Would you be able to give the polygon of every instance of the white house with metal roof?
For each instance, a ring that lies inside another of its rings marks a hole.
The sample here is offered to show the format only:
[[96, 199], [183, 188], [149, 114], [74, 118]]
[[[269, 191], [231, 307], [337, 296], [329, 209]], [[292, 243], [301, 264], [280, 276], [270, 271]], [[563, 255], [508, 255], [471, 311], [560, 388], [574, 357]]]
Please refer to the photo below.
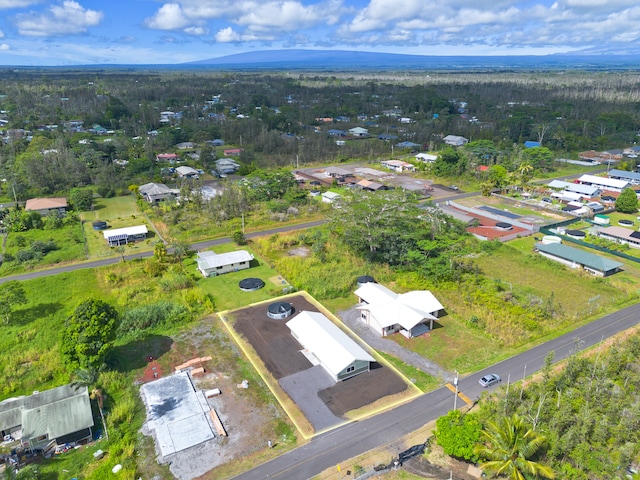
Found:
[[93, 418], [87, 387], [76, 387], [69, 384], [40, 392], [35, 392], [31, 395], [8, 399], [0, 402], [0, 434], [3, 439], [5, 435], [10, 435], [14, 439], [27, 443], [33, 448], [44, 446], [54, 440], [59, 444], [90, 440], [92, 436]]
[[593, 175], [586, 174], [581, 176], [577, 181], [582, 184], [596, 186], [602, 190], [606, 190], [620, 192], [631, 185], [627, 180], [620, 180], [606, 177], [602, 177]]
[[536, 251], [542, 255], [553, 260], [573, 268], [581, 268], [597, 276], [608, 276], [618, 272], [622, 268], [623, 264], [613, 260], [608, 259], [602, 256], [564, 245], [560, 243], [537, 243], [535, 246]]
[[621, 170], [615, 169], [611, 169], [608, 173], [609, 178], [626, 181], [633, 185], [640, 185], [640, 173]]
[[407, 338], [418, 336], [432, 330], [434, 321], [445, 314], [444, 308], [431, 292], [426, 290], [397, 294], [386, 287], [376, 283], [366, 283], [355, 291], [360, 303], [357, 309], [361, 311], [361, 317], [362, 321], [373, 328], [383, 337], [393, 333], [399, 332]]
[[140, 226], [127, 227], [116, 229], [111, 229], [103, 231], [103, 236], [110, 246], [126, 245], [126, 244], [145, 239], [148, 232], [147, 225], [138, 225]]
[[568, 182], [560, 180], [552, 180], [548, 185], [549, 188], [559, 191], [560, 196], [565, 196], [566, 192], [571, 194], [567, 197], [575, 197], [576, 195], [580, 198], [571, 198], [575, 200], [581, 198], [586, 198], [591, 199], [600, 196], [601, 192], [600, 188], [594, 185], [590, 185]]
[[218, 254], [212, 251], [198, 252], [196, 260], [198, 268], [204, 277], [209, 277], [250, 268], [250, 263], [255, 257], [245, 250], [236, 251]]
[[303, 354], [314, 364], [320, 364], [332, 377], [337, 382], [370, 370], [370, 364], [375, 361], [373, 357], [337, 326], [320, 312], [302, 311], [286, 324], [292, 334], [296, 338], [303, 348]]

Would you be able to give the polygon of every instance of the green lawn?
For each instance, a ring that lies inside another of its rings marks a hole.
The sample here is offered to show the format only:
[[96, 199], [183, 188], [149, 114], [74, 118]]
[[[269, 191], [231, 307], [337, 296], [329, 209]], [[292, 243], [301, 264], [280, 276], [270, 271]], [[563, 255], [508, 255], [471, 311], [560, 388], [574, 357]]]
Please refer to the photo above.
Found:
[[103, 198], [97, 199], [94, 205], [94, 210], [80, 213], [84, 223], [83, 227], [87, 245], [89, 258], [95, 258], [118, 255], [113, 248], [109, 247], [104, 238], [103, 231], [94, 231], [91, 223], [98, 220], [106, 221], [110, 229], [114, 229], [142, 225], [146, 225], [149, 231], [147, 240], [127, 245], [126, 250], [126, 255], [138, 252], [152, 250], [154, 244], [158, 239], [151, 224], [147, 220], [145, 216], [140, 210], [133, 196], [121, 196], [123, 197]]
[[14, 259], [19, 250], [28, 250], [31, 244], [36, 241], [46, 242], [51, 241], [55, 242], [57, 249], [49, 252], [38, 260], [32, 260], [22, 263], [15, 261], [5, 261], [0, 267], [0, 276], [16, 274], [29, 270], [51, 266], [62, 263], [66, 263], [85, 260], [86, 256], [81, 223], [77, 222], [54, 230], [45, 230], [35, 229], [22, 232], [8, 232], [5, 253]]

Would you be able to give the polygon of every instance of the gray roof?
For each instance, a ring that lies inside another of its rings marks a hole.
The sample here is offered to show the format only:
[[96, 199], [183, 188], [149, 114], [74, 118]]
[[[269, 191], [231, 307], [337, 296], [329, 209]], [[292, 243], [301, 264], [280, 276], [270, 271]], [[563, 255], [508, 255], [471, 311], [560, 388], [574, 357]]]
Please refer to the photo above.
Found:
[[64, 385], [52, 389], [36, 393], [29, 396], [6, 400], [0, 403], [0, 430], [8, 429], [22, 425], [23, 439], [33, 439], [46, 434], [50, 440], [94, 426], [88, 391], [86, 387], [80, 387], [76, 388], [70, 385]]
[[623, 267], [622, 263], [594, 254], [558, 243], [547, 244], [537, 243], [535, 248], [539, 251], [567, 260], [572, 261], [589, 268], [602, 272], [607, 272]]
[[640, 181], [640, 173], [633, 172], [620, 170], [616, 169], [609, 170], [608, 176], [611, 178], [621, 179], [625, 180], [629, 180]]
[[198, 266], [201, 269], [207, 269], [231, 265], [252, 260], [253, 256], [245, 250], [240, 250], [231, 252], [218, 254], [211, 251], [199, 252], [197, 260]]
[[141, 194], [152, 195], [157, 195], [168, 194], [172, 193], [172, 189], [171, 189], [164, 184], [158, 183], [149, 183], [139, 186], [139, 191]]

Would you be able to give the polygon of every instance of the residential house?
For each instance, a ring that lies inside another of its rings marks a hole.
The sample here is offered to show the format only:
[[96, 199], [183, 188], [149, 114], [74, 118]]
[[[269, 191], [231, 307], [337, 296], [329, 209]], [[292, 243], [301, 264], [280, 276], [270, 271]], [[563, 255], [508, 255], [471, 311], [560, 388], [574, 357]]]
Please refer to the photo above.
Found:
[[640, 248], [640, 231], [637, 231], [618, 226], [611, 226], [598, 230], [598, 236], [621, 244], [628, 244], [632, 248]]
[[193, 149], [197, 146], [192, 142], [183, 142], [176, 144], [175, 147], [181, 150], [186, 150]]
[[609, 191], [620, 192], [631, 185], [627, 180], [619, 180], [611, 178], [603, 177], [592, 175], [585, 174], [578, 179], [578, 183], [596, 186], [602, 190], [607, 190]]
[[608, 172], [608, 177], [614, 179], [626, 181], [633, 185], [640, 185], [640, 173], [620, 170], [616, 169], [613, 169]]
[[199, 178], [199, 172], [191, 167], [187, 166], [181, 166], [176, 168], [176, 173], [180, 176], [178, 177], [191, 179], [191, 178], [195, 179]]
[[596, 164], [605, 163], [609, 164], [614, 163], [620, 161], [623, 157], [621, 153], [601, 152], [597, 152], [593, 150], [578, 153], [579, 159], [585, 161]]
[[378, 137], [379, 140], [388, 141], [393, 141], [398, 139], [399, 137], [395, 135], [391, 134], [382, 134], [378, 135]]
[[332, 129], [328, 130], [328, 136], [339, 137], [344, 137], [348, 134], [347, 133], [345, 130], [336, 129]]
[[216, 276], [222, 274], [246, 269], [250, 268], [250, 263], [255, 257], [245, 250], [239, 250], [230, 252], [218, 254], [212, 251], [198, 252], [196, 259], [199, 271], [206, 277]]
[[332, 166], [324, 169], [325, 174], [333, 178], [338, 178], [350, 176], [352, 175], [351, 171], [347, 169], [340, 167]]
[[405, 141], [406, 142], [401, 142], [395, 145], [395, 147], [400, 148], [404, 148], [417, 149], [421, 147], [421, 145], [413, 142]]
[[433, 329], [433, 322], [445, 314], [444, 308], [431, 292], [426, 290], [397, 294], [386, 287], [376, 283], [366, 283], [354, 292], [361, 304], [356, 308], [361, 312], [362, 321], [376, 330], [382, 337], [398, 332], [408, 338], [421, 335]]
[[350, 129], [349, 129], [348, 133], [352, 136], [361, 138], [370, 136], [368, 130], [362, 127], [355, 127]]
[[600, 196], [602, 192], [598, 186], [594, 185], [589, 185], [577, 183], [567, 182], [559, 180], [553, 180], [548, 185], [549, 188], [556, 191], [552, 194], [553, 197], [570, 201], [595, 198]]
[[140, 186], [138, 190], [141, 196], [149, 203], [154, 204], [164, 200], [176, 198], [179, 193], [178, 190], [169, 188], [164, 184], [151, 182]]
[[10, 435], [14, 439], [19, 440], [33, 448], [43, 447], [54, 441], [60, 445], [65, 443], [90, 441], [92, 437], [93, 417], [87, 387], [78, 387], [70, 385], [65, 385], [35, 393], [31, 395], [8, 399], [0, 402], [0, 438]]
[[564, 245], [560, 243], [536, 243], [535, 250], [542, 255], [553, 260], [573, 268], [581, 268], [597, 276], [608, 276], [618, 272], [623, 267], [622, 263], [582, 250]]
[[371, 181], [364, 179], [359, 180], [355, 185], [361, 189], [363, 190], [370, 191], [386, 190], [388, 188], [383, 185], [379, 183]]
[[322, 313], [303, 310], [291, 320], [286, 323], [292, 334], [301, 345], [303, 354], [315, 365], [320, 364], [335, 381], [345, 380], [361, 373], [369, 371], [374, 358]]
[[177, 154], [173, 153], [164, 153], [156, 155], [156, 162], [165, 162], [174, 163], [179, 160], [179, 156]]
[[124, 245], [145, 239], [148, 232], [146, 225], [138, 225], [140, 226], [127, 227], [116, 229], [112, 229], [103, 231], [103, 235], [105, 239], [111, 247]]
[[415, 155], [416, 159], [421, 161], [425, 163], [432, 163], [436, 161], [438, 157], [437, 156], [437, 155], [426, 153], [419, 153]]
[[399, 173], [406, 172], [415, 172], [415, 167], [413, 164], [399, 160], [386, 160], [381, 162], [381, 165], [384, 167]]
[[464, 137], [460, 136], [452, 135], [448, 135], [443, 138], [444, 143], [451, 146], [457, 147], [462, 146], [469, 142], [469, 140]]
[[234, 148], [230, 149], [225, 149], [223, 152], [225, 156], [240, 156], [244, 151], [244, 149], [240, 148]]
[[207, 143], [208, 143], [215, 147], [222, 146], [225, 144], [224, 140], [220, 139], [213, 139], [215, 140], [207, 141]]
[[349, 117], [345, 116], [339, 116], [335, 117], [335, 119], [336, 122], [347, 123], [351, 121], [351, 120]]
[[240, 168], [240, 164], [231, 159], [227, 158], [223, 158], [215, 161], [216, 169], [219, 173], [230, 174], [236, 173]]
[[35, 211], [43, 215], [48, 215], [52, 212], [56, 212], [60, 216], [66, 215], [68, 204], [67, 199], [63, 197], [56, 197], [54, 198], [35, 198], [27, 200], [24, 209], [27, 211]]

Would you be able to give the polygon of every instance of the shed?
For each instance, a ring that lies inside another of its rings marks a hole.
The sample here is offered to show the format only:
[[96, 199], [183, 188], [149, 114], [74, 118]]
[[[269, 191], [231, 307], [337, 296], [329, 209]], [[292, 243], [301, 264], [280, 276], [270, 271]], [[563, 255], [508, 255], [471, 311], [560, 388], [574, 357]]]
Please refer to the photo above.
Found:
[[306, 351], [307, 358], [315, 359], [317, 364], [322, 365], [335, 381], [348, 379], [362, 372], [370, 371], [370, 364], [376, 360], [324, 315], [318, 312], [302, 311], [286, 324], [292, 334], [300, 343]]
[[339, 194], [335, 192], [328, 191], [321, 194], [322, 200], [322, 202], [327, 203], [333, 203], [338, 199], [340, 198], [340, 194]]

